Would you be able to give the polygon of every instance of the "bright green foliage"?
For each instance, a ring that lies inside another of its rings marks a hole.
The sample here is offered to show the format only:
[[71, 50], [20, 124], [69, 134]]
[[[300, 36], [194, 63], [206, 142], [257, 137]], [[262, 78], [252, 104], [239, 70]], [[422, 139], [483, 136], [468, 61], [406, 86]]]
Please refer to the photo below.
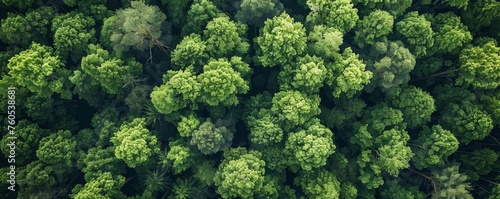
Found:
[[33, 43], [30, 48], [21, 52], [10, 59], [7, 65], [9, 69], [9, 75], [13, 77], [18, 85], [26, 87], [32, 92], [45, 97], [49, 97], [54, 93], [59, 93], [66, 98], [71, 97], [71, 93], [64, 88], [64, 83], [68, 83], [67, 78], [69, 71], [65, 69], [63, 63], [54, 55], [51, 47], [46, 46], [35, 43]]
[[247, 124], [250, 130], [250, 138], [251, 142], [257, 144], [265, 146], [278, 143], [282, 141], [284, 132], [283, 131], [279, 124], [280, 124], [279, 120], [271, 113], [269, 109], [260, 109], [260, 111], [254, 115], [248, 116], [247, 120]]
[[115, 51], [125, 52], [132, 48], [139, 51], [147, 50], [159, 45], [162, 49], [165, 45], [162, 36], [162, 26], [166, 19], [166, 17], [157, 6], [149, 6], [140, 1], [131, 1], [131, 7], [122, 9], [116, 11], [116, 18], [109, 18], [106, 20], [115, 20], [115, 24], [109, 24], [112, 26], [107, 30], [112, 29], [113, 33], [110, 37], [111, 45]]
[[440, 120], [440, 124], [442, 124], [444, 128], [448, 129], [456, 136], [460, 143], [467, 144], [473, 140], [481, 140], [488, 136], [491, 130], [493, 129], [492, 120], [489, 114], [483, 111], [476, 105], [475, 105], [469, 101], [464, 101], [460, 104], [453, 103], [448, 106], [442, 116]]
[[241, 74], [233, 69], [232, 64], [224, 59], [220, 59], [218, 60], [213, 60], [203, 67], [204, 72], [200, 74], [197, 78], [198, 81], [201, 86], [199, 101], [203, 102], [211, 106], [216, 106], [220, 104], [227, 106], [236, 105], [239, 103], [236, 94], [245, 94], [249, 90], [249, 86], [247, 82], [241, 77]]
[[341, 186], [340, 194], [340, 198], [351, 199], [356, 199], [358, 195], [358, 191], [356, 187], [356, 186], [351, 183], [347, 182], [348, 183], [342, 183]]
[[125, 178], [120, 175], [114, 175], [110, 172], [106, 172], [98, 171], [97, 177], [87, 181], [84, 186], [78, 185], [72, 190], [73, 194], [72, 193], [71, 198], [76, 199], [82, 199], [93, 198], [97, 199], [114, 198], [119, 198], [125, 196], [120, 192], [120, 188], [125, 184]]
[[404, 40], [408, 45], [410, 49], [416, 57], [421, 57], [427, 54], [427, 48], [434, 46], [434, 39], [433, 37], [434, 33], [431, 27], [431, 22], [427, 21], [423, 15], [419, 15], [415, 10], [414, 12], [410, 12], [405, 15], [403, 19], [396, 24], [396, 29], [398, 33], [404, 36]]
[[304, 125], [305, 128], [293, 133], [290, 133], [287, 140], [285, 144], [285, 148], [286, 152], [291, 156], [292, 162], [297, 162], [291, 164], [298, 164], [303, 170], [310, 171], [314, 168], [318, 168], [324, 166], [329, 156], [333, 154], [336, 147], [333, 142], [332, 138], [333, 134], [331, 130], [319, 123], [319, 119], [314, 119]]
[[292, 89], [301, 91], [305, 93], [309, 93], [313, 94], [317, 93], [322, 86], [327, 74], [327, 69], [325, 68], [323, 60], [321, 58], [314, 56], [307, 55], [299, 58], [293, 65], [284, 65], [282, 70], [279, 74], [279, 78], [280, 86], [281, 90], [292, 90]]
[[63, 59], [64, 58], [70, 57], [73, 62], [77, 62], [84, 55], [89, 43], [95, 42], [95, 31], [92, 27], [95, 25], [95, 21], [90, 17], [85, 16], [81, 13], [71, 12], [63, 15], [57, 16], [52, 20], [52, 24], [51, 29], [54, 34], [54, 39], [55, 53]]
[[464, 85], [471, 86], [475, 89], [493, 89], [497, 88], [500, 84], [500, 48], [493, 42], [489, 42], [481, 46], [472, 47], [465, 49], [461, 51], [459, 60], [460, 62], [460, 68], [461, 76], [457, 80], [457, 85]]
[[470, 183], [466, 182], [468, 180], [468, 176], [460, 173], [459, 170], [459, 166], [450, 166], [441, 170], [433, 171], [432, 172], [435, 185], [432, 194], [432, 199], [445, 198], [452, 198], [469, 199], [473, 198], [469, 191], [472, 190]]
[[442, 52], [447, 53], [454, 52], [466, 44], [472, 41], [472, 37], [467, 27], [461, 21], [460, 17], [451, 12], [437, 14], [432, 20], [432, 26], [435, 33], [435, 43], [433, 49], [438, 52]]
[[90, 106], [95, 107], [99, 107], [103, 105], [106, 100], [110, 97], [98, 81], [88, 74], [80, 69], [72, 71], [74, 72], [69, 78], [70, 82], [74, 85], [73, 93], [77, 94], [80, 99], [84, 99]]
[[7, 139], [10, 135], [6, 133], [3, 138], [0, 142], [2, 151], [6, 158], [10, 155], [10, 145], [13, 144], [8, 145], [11, 141], [15, 141], [15, 148], [16, 152], [15, 163], [17, 165], [23, 165], [27, 164], [29, 160], [33, 159], [35, 155], [35, 150], [33, 149], [38, 149], [40, 139], [48, 133], [48, 132], [40, 127], [36, 124], [32, 123], [27, 120], [20, 120], [16, 125], [15, 134], [17, 138], [16, 140]]
[[345, 34], [354, 28], [359, 18], [358, 14], [358, 9], [353, 7], [354, 6], [351, 0], [337, 0], [333, 1], [327, 0], [308, 0], [307, 3], [308, 6], [311, 11], [307, 16], [306, 21], [314, 25], [324, 25], [328, 27], [332, 27], [340, 31]]
[[470, 178], [470, 180], [475, 181], [479, 180], [480, 177], [489, 173], [497, 166], [496, 164], [499, 157], [498, 152], [489, 148], [482, 148], [472, 151], [474, 152], [461, 154], [459, 158], [461, 162], [461, 169], [465, 171], [465, 172]]
[[71, 132], [66, 130], [66, 131], [61, 130], [56, 133], [53, 133], [48, 136], [41, 139], [39, 143], [39, 146], [36, 152], [37, 157], [43, 162], [47, 164], [61, 164], [68, 167], [72, 167], [72, 159], [76, 154], [76, 141], [72, 137]]
[[444, 129], [439, 125], [435, 125], [430, 128], [425, 125], [423, 129], [420, 133], [416, 144], [414, 149], [415, 155], [412, 159], [415, 167], [419, 169], [423, 169], [432, 166], [443, 166], [447, 161], [447, 157], [456, 152], [459, 146], [459, 143], [455, 136], [448, 130]]
[[188, 70], [184, 71], [168, 71], [164, 78], [164, 84], [158, 87], [155, 87], [150, 95], [152, 103], [157, 110], [161, 113], [165, 114], [169, 114], [178, 110], [186, 107], [192, 103], [194, 103], [198, 96], [201, 89], [201, 86], [192, 72]]
[[300, 186], [305, 193], [307, 198], [322, 199], [338, 199], [340, 195], [340, 183], [337, 179], [333, 172], [328, 171], [324, 169], [318, 169], [311, 171], [301, 171], [297, 177], [295, 177], [294, 182], [295, 185]]
[[124, 86], [126, 83], [125, 77], [130, 76], [139, 76], [142, 72], [142, 65], [134, 60], [122, 60], [119, 58], [111, 56], [108, 51], [103, 49], [99, 46], [91, 44], [88, 48], [89, 48], [89, 55], [82, 58], [81, 65], [82, 70], [89, 75], [96, 81], [105, 89], [107, 93], [112, 94], [120, 94], [124, 92]]
[[251, 24], [257, 26], [262, 26], [265, 20], [269, 18], [273, 18], [275, 16], [279, 15], [284, 9], [283, 4], [278, 0], [242, 0], [239, 6], [241, 8], [236, 12], [235, 17], [236, 19], [244, 23]]
[[389, 93], [394, 92], [394, 89], [399, 85], [407, 83], [410, 79], [409, 74], [414, 67], [416, 63], [415, 57], [410, 52], [407, 48], [406, 49], [401, 41], [384, 43], [378, 42], [373, 46], [370, 57], [378, 57], [378, 60], [369, 61], [367, 64], [367, 69], [373, 72], [373, 77], [370, 84], [365, 89], [369, 92], [373, 91], [377, 87], [381, 87], [382, 91]]
[[343, 34], [338, 30], [334, 28], [321, 25], [315, 25], [313, 29], [309, 34], [307, 38], [309, 43], [308, 48], [309, 53], [321, 57], [325, 59], [333, 59], [337, 53], [340, 49], [340, 46], [343, 42]]
[[181, 137], [190, 137], [195, 130], [199, 127], [201, 122], [199, 118], [197, 118], [195, 114], [191, 114], [186, 117], [185, 116], [181, 116], [181, 121], [178, 123], [177, 128], [178, 131]]
[[136, 118], [131, 122], [122, 124], [118, 132], [111, 138], [111, 142], [115, 145], [115, 156], [119, 159], [123, 160], [129, 167], [134, 168], [144, 163], [150, 159], [150, 157], [158, 153], [160, 150], [158, 141], [155, 135], [151, 134], [151, 133], [146, 127], [145, 118]]
[[261, 153], [257, 151], [247, 151], [243, 148], [234, 148], [224, 153], [225, 160], [220, 164], [215, 176], [214, 181], [217, 188], [217, 192], [224, 198], [235, 198], [240, 197], [243, 199], [247, 199], [254, 198], [254, 194], [262, 188], [264, 180], [265, 168], [264, 169], [265, 163], [261, 158]]
[[282, 91], [275, 94], [272, 100], [272, 106], [271, 111], [275, 113], [280, 121], [284, 122], [284, 130], [288, 131], [289, 130], [297, 126], [301, 125], [305, 123], [311, 118], [315, 116], [320, 114], [319, 104], [321, 99], [318, 95], [307, 95], [298, 91]]
[[418, 187], [411, 187], [407, 188], [407, 187], [401, 185], [398, 180], [392, 180], [387, 182], [386, 181], [383, 191], [380, 192], [380, 197], [382, 198], [403, 199], [423, 199], [426, 197], [425, 194], [419, 191]]
[[171, 60], [172, 66], [176, 69], [184, 69], [192, 65], [195, 67], [195, 72], [201, 71], [201, 67], [207, 62], [209, 56], [206, 51], [207, 46], [205, 42], [202, 40], [200, 35], [192, 34], [187, 36], [183, 37], [182, 41], [177, 45], [171, 56]]
[[279, 191], [282, 189], [281, 184], [279, 181], [281, 176], [273, 175], [265, 175], [263, 185], [261, 189], [256, 193], [257, 197], [255, 198], [278, 198], [279, 196]]
[[414, 154], [411, 151], [410, 147], [406, 146], [406, 142], [410, 139], [407, 131], [397, 129], [393, 129], [384, 131], [378, 138], [377, 137], [375, 142], [379, 147], [377, 152], [378, 158], [378, 164], [380, 165], [381, 169], [393, 176], [397, 176], [399, 174], [399, 170], [408, 168], [410, 165], [410, 160]]
[[355, 54], [350, 47], [347, 47], [342, 54], [336, 57], [335, 62], [331, 64], [327, 64], [327, 72], [326, 84], [330, 86], [333, 90], [333, 97], [339, 98], [343, 93], [346, 97], [350, 98], [359, 91], [363, 90], [364, 86], [368, 84], [373, 75], [371, 71], [365, 70], [365, 64], [358, 58], [358, 54]]
[[207, 0], [194, 0], [187, 14], [187, 22], [182, 28], [181, 35], [189, 35], [193, 33], [201, 35], [206, 26], [208, 22], [217, 17], [224, 16], [224, 15], [213, 3], [213, 1]]
[[408, 128], [412, 129], [420, 127], [431, 120], [431, 115], [436, 109], [434, 105], [434, 100], [432, 96], [428, 93], [419, 88], [414, 86], [411, 86], [406, 88], [401, 89], [397, 89], [395, 93], [388, 97], [391, 105], [393, 107], [400, 110], [403, 114], [404, 121], [407, 123]]
[[257, 60], [265, 67], [272, 67], [279, 65], [291, 64], [294, 57], [300, 56], [306, 49], [306, 32], [302, 24], [295, 21], [285, 12], [280, 15], [271, 19], [269, 19], [264, 22], [265, 25], [260, 30], [260, 35], [255, 39], [257, 44]]
[[96, 175], [101, 171], [104, 172], [110, 172], [114, 174], [120, 174], [125, 173], [125, 165], [118, 158], [114, 156], [114, 147], [103, 148], [100, 146], [89, 149], [88, 152], [81, 157], [81, 160], [83, 164], [81, 169], [85, 174], [85, 179], [88, 181], [100, 177]]
[[377, 42], [387, 42], [387, 35], [392, 32], [393, 27], [394, 23], [394, 18], [389, 12], [381, 10], [375, 10], [365, 17], [359, 21], [355, 29], [355, 35], [354, 39], [358, 46], [362, 48], [367, 44], [369, 45], [373, 45]]
[[221, 121], [216, 122], [216, 124], [212, 123], [211, 119], [207, 119], [205, 122], [200, 125], [197, 129], [193, 131], [192, 136], [190, 143], [191, 145], [195, 145], [203, 154], [208, 155], [217, 153], [218, 151], [222, 151], [227, 149], [231, 146], [231, 142], [233, 138], [233, 133], [226, 127], [221, 124]]
[[[229, 19], [230, 18], [226, 16], [225, 16], [215, 18], [207, 24], [206, 28], [203, 35], [206, 42], [206, 51], [212, 58], [229, 57], [233, 55], [241, 55], [246, 54], [249, 48], [249, 44], [245, 41], [244, 36], [239, 34], [239, 32], [246, 32], [247, 27], [243, 24], [237, 24]], [[240, 28], [241, 30], [237, 30]]]
[[182, 144], [175, 144], [169, 143], [172, 145], [167, 155], [167, 160], [171, 161], [174, 174], [178, 174], [188, 169], [195, 164], [195, 160], [193, 152], [191, 151], [189, 147], [181, 145]]

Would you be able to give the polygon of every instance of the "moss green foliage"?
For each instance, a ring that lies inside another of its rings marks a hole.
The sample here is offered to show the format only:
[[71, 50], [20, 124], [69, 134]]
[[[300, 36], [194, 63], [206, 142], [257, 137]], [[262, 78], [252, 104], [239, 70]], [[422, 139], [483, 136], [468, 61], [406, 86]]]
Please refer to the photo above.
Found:
[[2, 159], [0, 163], [0, 198], [193, 199], [213, 198], [232, 199], [347, 199], [500, 198], [500, 2], [496, 0], [197, 0], [61, 0], [57, 1], [23, 0], [0, 0], [0, 98], [0, 148]]

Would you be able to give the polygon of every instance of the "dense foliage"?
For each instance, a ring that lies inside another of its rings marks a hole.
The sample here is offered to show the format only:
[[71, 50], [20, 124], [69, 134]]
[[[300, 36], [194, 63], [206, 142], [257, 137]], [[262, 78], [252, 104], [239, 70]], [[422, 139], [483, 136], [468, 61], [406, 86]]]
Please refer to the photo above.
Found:
[[496, 0], [145, 0], [138, 1], [78, 0], [44, 1], [40, 0], [0, 0], [0, 96], [1, 124], [0, 198], [69, 198], [82, 199], [97, 198], [128, 199], [143, 198], [195, 199], [208, 198], [330, 199], [379, 198], [500, 198], [500, 1]]

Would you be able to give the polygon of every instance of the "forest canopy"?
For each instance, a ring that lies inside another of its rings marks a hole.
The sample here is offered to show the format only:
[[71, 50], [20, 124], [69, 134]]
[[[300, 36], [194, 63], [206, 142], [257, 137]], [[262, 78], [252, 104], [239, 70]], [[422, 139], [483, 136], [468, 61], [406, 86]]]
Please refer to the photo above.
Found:
[[0, 0], [0, 103], [2, 127], [0, 131], [0, 198], [63, 198], [86, 199], [90, 198], [133, 199], [144, 198], [195, 199], [210, 198], [275, 199], [434, 198], [500, 198], [500, 0], [164, 0], [88, 0], [84, 1]]

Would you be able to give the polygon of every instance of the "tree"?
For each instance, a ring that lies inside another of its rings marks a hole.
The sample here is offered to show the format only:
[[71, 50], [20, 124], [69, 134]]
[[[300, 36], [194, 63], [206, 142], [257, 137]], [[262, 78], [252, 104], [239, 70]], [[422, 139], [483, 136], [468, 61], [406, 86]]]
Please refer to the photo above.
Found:
[[195, 163], [196, 159], [192, 150], [187, 146], [180, 142], [170, 142], [169, 145], [170, 145], [170, 149], [166, 157], [169, 160], [172, 165], [173, 170], [174, 174], [179, 174], [184, 171], [185, 171], [196, 164]]
[[109, 172], [113, 174], [117, 174], [121, 175], [125, 173], [126, 169], [126, 165], [119, 159], [114, 155], [115, 147], [110, 147], [104, 148], [99, 146], [88, 149], [88, 151], [80, 156], [81, 165], [80, 165], [82, 173], [85, 173], [84, 177], [86, 181], [90, 181], [99, 177], [97, 174], [104, 172]]
[[320, 58], [315, 56], [306, 55], [306, 56], [298, 58], [296, 62], [291, 65], [284, 65], [282, 70], [279, 74], [278, 81], [279, 81], [281, 90], [290, 90], [292, 89], [301, 91], [305, 93], [309, 93], [314, 94], [319, 92], [319, 90], [323, 85], [323, 83], [327, 75], [327, 70], [324, 65], [324, 61]]
[[[28, 121], [29, 120], [20, 120], [17, 124], [15, 128], [15, 134], [17, 138], [15, 141], [16, 154], [15, 163], [17, 165], [24, 165], [26, 164], [35, 157], [36, 153], [34, 149], [38, 149], [39, 144], [41, 139], [49, 132], [36, 124]], [[2, 145], [1, 149], [6, 158], [10, 155], [10, 146], [8, 145], [10, 141], [8, 137], [10, 135], [6, 133], [0, 142]]]
[[472, 34], [468, 31], [468, 27], [463, 24], [460, 17], [451, 12], [446, 13], [440, 13], [430, 19], [434, 33], [435, 43], [431, 50], [432, 51], [440, 52], [445, 53], [458, 53], [458, 49], [459, 49], [467, 44], [472, 41]]
[[430, 166], [444, 166], [445, 163], [447, 163], [447, 157], [458, 151], [459, 143], [455, 136], [448, 130], [442, 128], [441, 125], [435, 125], [430, 128], [425, 125], [423, 129], [420, 133], [416, 144], [412, 144], [415, 154], [412, 159], [414, 163], [413, 165], [418, 169], [422, 169], [426, 168]]
[[53, 133], [48, 136], [41, 139], [39, 143], [39, 147], [36, 152], [37, 157], [43, 162], [47, 164], [60, 164], [67, 167], [72, 167], [73, 163], [72, 164], [72, 160], [76, 155], [76, 142], [72, 136], [70, 131], [66, 130], [66, 131], [60, 130], [56, 133]]
[[363, 90], [364, 86], [368, 84], [373, 75], [372, 71], [365, 70], [365, 65], [362, 61], [358, 59], [358, 55], [354, 53], [350, 47], [345, 49], [341, 55], [336, 56], [335, 62], [331, 64], [327, 64], [327, 73], [326, 84], [330, 86], [333, 90], [333, 97], [339, 98], [343, 93], [346, 97], [350, 98], [359, 91]]
[[256, 144], [266, 146], [274, 144], [281, 142], [284, 136], [284, 132], [280, 126], [280, 123], [277, 117], [273, 115], [269, 109], [260, 109], [258, 113], [248, 116], [247, 120], [247, 124], [250, 130], [250, 141]]
[[321, 25], [315, 25], [313, 29], [309, 34], [307, 38], [308, 40], [308, 52], [312, 55], [318, 56], [325, 59], [333, 59], [340, 49], [340, 45], [343, 43], [343, 34], [338, 30], [334, 28]]
[[[216, 173], [214, 179], [215, 184], [217, 187], [217, 192], [224, 198], [233, 198], [240, 197], [244, 199], [253, 198], [255, 193], [259, 191], [262, 187], [264, 182], [265, 167], [265, 162], [261, 158], [261, 153], [257, 151], [248, 151], [243, 148], [234, 148], [224, 153], [224, 159]], [[237, 183], [240, 186], [232, 186]]]
[[335, 175], [331, 172], [324, 169], [318, 169], [311, 171], [301, 171], [298, 176], [295, 177], [294, 182], [295, 185], [300, 186], [305, 193], [308, 198], [324, 199], [328, 198], [333, 199], [338, 199], [340, 195], [340, 183], [337, 179]]
[[244, 23], [249, 24], [256, 26], [262, 26], [265, 20], [269, 18], [272, 18], [280, 14], [284, 9], [283, 4], [278, 0], [242, 0], [239, 6], [240, 9], [236, 12], [235, 17], [238, 20]]
[[434, 33], [431, 27], [431, 23], [428, 21], [426, 19], [423, 15], [418, 15], [420, 14], [416, 11], [410, 12], [406, 14], [402, 20], [396, 23], [396, 28], [397, 32], [403, 36], [409, 47], [411, 51], [417, 58], [425, 56], [427, 53], [427, 48], [434, 46], [434, 39], [433, 37]]
[[257, 60], [265, 67], [272, 67], [279, 65], [291, 64], [294, 57], [299, 56], [306, 50], [306, 32], [301, 23], [295, 21], [285, 12], [280, 15], [271, 19], [266, 20], [263, 27], [260, 30], [260, 35], [255, 39], [258, 46], [257, 49]]
[[386, 182], [384, 188], [380, 193], [380, 197], [387, 198], [401, 198], [414, 199], [423, 198], [427, 197], [423, 193], [419, 191], [418, 187], [414, 186], [412, 187], [408, 187], [401, 184], [399, 180], [393, 180]]
[[216, 106], [220, 104], [226, 106], [237, 105], [239, 102], [236, 96], [238, 94], [245, 94], [249, 90], [249, 86], [247, 82], [242, 78], [240, 73], [234, 70], [231, 63], [224, 59], [217, 60], [213, 60], [203, 67], [203, 72], [197, 78], [198, 83], [199, 81], [201, 87], [200, 92], [199, 101], [203, 102], [211, 106]]
[[205, 41], [202, 41], [201, 36], [197, 34], [191, 34], [183, 37], [182, 41], [178, 44], [174, 50], [171, 55], [171, 61], [173, 68], [178, 70], [180, 69], [185, 70], [189, 66], [194, 66], [195, 73], [201, 72], [202, 66], [206, 64], [208, 60], [209, 56], [207, 52], [207, 46]]
[[47, 36], [48, 30], [47, 26], [52, 20], [55, 16], [56, 12], [53, 7], [43, 6], [29, 12], [27, 12], [25, 16], [20, 15], [16, 15], [9, 13], [7, 18], [2, 19], [2, 28], [0, 31], [0, 39], [4, 42], [11, 45], [29, 45], [31, 41], [44, 44], [47, 42]]
[[89, 75], [95, 80], [93, 81], [99, 82], [106, 92], [110, 94], [120, 94], [124, 92], [124, 85], [126, 85], [127, 81], [126, 77], [131, 76], [139, 76], [142, 72], [142, 65], [132, 59], [124, 60], [110, 55], [108, 51], [103, 49], [99, 46], [91, 44], [88, 48], [89, 48], [89, 54], [83, 58], [82, 57], [81, 66], [82, 70]]
[[152, 103], [157, 110], [161, 113], [165, 114], [169, 114], [178, 110], [186, 107], [191, 104], [193, 104], [200, 94], [201, 85], [192, 72], [189, 69], [185, 71], [168, 71], [164, 78], [164, 84], [158, 87], [154, 88], [150, 95]]
[[406, 122], [409, 129], [412, 129], [420, 127], [431, 120], [431, 114], [436, 110], [433, 97], [428, 93], [419, 88], [414, 86], [410, 86], [410, 87], [399, 89], [393, 94], [387, 97], [393, 107], [400, 110], [403, 114], [404, 121]]
[[461, 165], [461, 170], [469, 177], [470, 181], [477, 181], [480, 177], [488, 174], [494, 170], [496, 166], [497, 160], [499, 160], [499, 156], [498, 152], [489, 148], [480, 148], [468, 153], [461, 154], [458, 158], [462, 164]]
[[489, 42], [481, 46], [471, 47], [465, 49], [461, 51], [459, 60], [460, 62], [460, 68], [461, 76], [457, 78], [457, 84], [460, 85], [472, 86], [475, 89], [493, 89], [497, 88], [500, 84], [500, 48], [493, 42]]
[[307, 16], [306, 21], [312, 25], [324, 25], [327, 27], [332, 27], [339, 30], [344, 34], [348, 32], [354, 28], [359, 18], [358, 14], [358, 9], [353, 7], [354, 6], [351, 0], [338, 0], [334, 1], [322, 0], [307, 0], [307, 4], [311, 11]]
[[398, 41], [394, 42], [390, 42], [384, 43], [378, 42], [374, 45], [370, 54], [370, 57], [377, 57], [377, 60], [368, 60], [366, 65], [368, 70], [370, 70], [373, 74], [370, 84], [365, 87], [365, 90], [369, 92], [373, 91], [377, 87], [381, 87], [382, 91], [389, 93], [394, 92], [396, 87], [399, 85], [407, 83], [410, 79], [409, 73], [412, 71], [416, 63], [415, 57], [410, 52], [407, 48], [405, 48], [402, 42]]
[[144, 118], [136, 118], [132, 121], [121, 125], [119, 131], [115, 133], [111, 140], [115, 147], [115, 156], [119, 159], [123, 160], [130, 168], [134, 168], [147, 162], [151, 157], [159, 152], [159, 144], [156, 136], [152, 134], [146, 127], [145, 120]]
[[482, 27], [489, 26], [493, 23], [496, 18], [497, 20], [500, 10], [500, 2], [496, 1], [484, 0], [479, 0], [469, 4], [466, 10], [463, 15], [465, 24], [472, 30], [476, 32]]
[[210, 57], [215, 58], [228, 57], [236, 55], [242, 55], [246, 54], [249, 48], [249, 44], [245, 41], [244, 36], [246, 35], [240, 34], [246, 32], [247, 27], [243, 24], [238, 24], [232, 21], [226, 16], [224, 16], [215, 18], [208, 23], [205, 30], [203, 35], [206, 45], [206, 50]]
[[467, 144], [473, 140], [481, 140], [488, 136], [491, 130], [493, 129], [492, 120], [489, 114], [483, 111], [476, 105], [469, 101], [464, 101], [458, 104], [452, 103], [446, 108], [443, 114], [439, 120], [443, 127], [450, 130], [456, 136], [460, 143]]
[[226, 16], [214, 5], [213, 1], [207, 0], [194, 0], [189, 9], [187, 14], [187, 18], [186, 22], [182, 28], [181, 34], [182, 36], [189, 35], [193, 33], [201, 35], [208, 22], [215, 18], [222, 16]]
[[441, 198], [452, 198], [471, 199], [473, 198], [469, 191], [472, 190], [470, 183], [466, 182], [468, 180], [468, 176], [460, 173], [459, 170], [459, 166], [455, 165], [450, 166], [446, 167], [441, 170], [432, 170], [433, 177], [432, 177], [434, 184], [434, 190], [432, 193], [432, 199]]
[[75, 199], [94, 198], [98, 199], [124, 197], [123, 193], [121, 193], [120, 189], [125, 183], [125, 178], [120, 175], [114, 175], [110, 172], [106, 172], [98, 171], [97, 173], [97, 177], [92, 179], [83, 185], [77, 185], [72, 191], [71, 197]]
[[285, 144], [285, 149], [286, 153], [290, 155], [293, 163], [291, 164], [298, 164], [303, 170], [307, 171], [324, 166], [329, 156], [333, 154], [336, 147], [333, 143], [332, 137], [333, 135], [332, 131], [321, 124], [320, 124], [318, 119], [313, 119], [306, 124], [305, 124], [303, 129], [289, 134]]
[[52, 20], [52, 24], [51, 29], [54, 34], [54, 38], [55, 54], [61, 58], [63, 62], [69, 57], [73, 62], [77, 63], [80, 59], [84, 55], [88, 45], [91, 43], [95, 42], [95, 31], [92, 27], [95, 25], [95, 21], [90, 17], [85, 16], [81, 13], [72, 12], [63, 15], [57, 16]]
[[233, 137], [233, 134], [228, 127], [224, 126], [220, 120], [214, 124], [208, 117], [205, 122], [200, 125], [197, 129], [193, 131], [192, 136], [190, 143], [191, 145], [195, 145], [203, 154], [208, 155], [214, 154], [218, 152], [218, 151], [222, 151], [228, 149], [231, 145]]
[[9, 71], [9, 75], [15, 79], [16, 83], [27, 88], [32, 92], [45, 97], [50, 97], [53, 93], [57, 93], [61, 94], [61, 97], [67, 98], [71, 98], [71, 91], [68, 90], [68, 82], [69, 70], [65, 69], [63, 63], [55, 56], [51, 47], [33, 43], [28, 49], [21, 52], [10, 59], [7, 65]]
[[320, 114], [319, 104], [320, 102], [320, 97], [316, 95], [307, 95], [298, 91], [282, 91], [275, 94], [272, 100], [272, 106], [271, 111], [275, 113], [280, 121], [284, 123], [282, 126], [286, 132], [292, 129], [297, 126], [305, 124], [311, 118], [315, 116]]
[[159, 47], [161, 49], [167, 48], [166, 47], [165, 35], [162, 35], [162, 28], [165, 24], [166, 17], [157, 6], [153, 6], [147, 5], [140, 1], [131, 1], [131, 7], [129, 8], [117, 10], [115, 15], [105, 20], [105, 25], [108, 20], [116, 22], [114, 23], [107, 23], [111, 27], [103, 27], [103, 32], [105, 29], [113, 31], [109, 39], [114, 50], [122, 52], [125, 52], [132, 48], [139, 51], [150, 50], [155, 46]]
[[377, 42], [387, 42], [387, 36], [392, 32], [394, 24], [394, 18], [389, 12], [377, 9], [366, 16], [362, 19], [358, 21], [355, 30], [355, 35], [354, 39], [357, 45], [362, 48], [367, 44], [373, 46]]

